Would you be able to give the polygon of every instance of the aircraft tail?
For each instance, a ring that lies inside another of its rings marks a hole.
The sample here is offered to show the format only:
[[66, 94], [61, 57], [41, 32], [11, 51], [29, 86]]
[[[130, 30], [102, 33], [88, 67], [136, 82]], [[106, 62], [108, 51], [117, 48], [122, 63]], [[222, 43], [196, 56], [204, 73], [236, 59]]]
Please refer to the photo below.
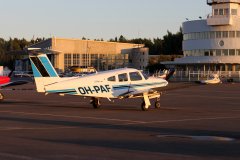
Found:
[[40, 54], [38, 55], [31, 55], [29, 56], [34, 76], [37, 89], [38, 92], [45, 92], [45, 87], [46, 85], [54, 83], [60, 81], [61, 78], [58, 75], [56, 71], [52, 65], [49, 59], [46, 54]]

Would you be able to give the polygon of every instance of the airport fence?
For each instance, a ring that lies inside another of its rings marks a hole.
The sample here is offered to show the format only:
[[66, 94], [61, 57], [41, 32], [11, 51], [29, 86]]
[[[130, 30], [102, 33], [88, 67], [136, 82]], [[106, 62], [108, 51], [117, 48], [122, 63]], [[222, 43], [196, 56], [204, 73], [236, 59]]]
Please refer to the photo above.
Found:
[[[202, 71], [198, 70], [200, 71], [175, 71], [174, 75], [172, 76], [170, 80], [173, 81], [192, 82], [197, 81], [210, 79], [211, 75], [216, 74], [218, 74], [220, 78], [223, 82], [240, 82], [240, 71]], [[163, 74], [163, 72], [158, 72], [154, 74], [154, 76], [158, 76]]]

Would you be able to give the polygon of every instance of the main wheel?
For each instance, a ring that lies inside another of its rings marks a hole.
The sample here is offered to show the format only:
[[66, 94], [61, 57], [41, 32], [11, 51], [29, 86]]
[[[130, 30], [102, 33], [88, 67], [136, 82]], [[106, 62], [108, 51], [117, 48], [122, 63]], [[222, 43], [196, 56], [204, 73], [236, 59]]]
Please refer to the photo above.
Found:
[[0, 93], [0, 101], [3, 101], [4, 99], [4, 97], [2, 93]]
[[98, 109], [100, 108], [100, 103], [98, 98], [92, 98], [92, 102], [91, 102], [93, 106], [93, 108]]
[[155, 108], [158, 109], [160, 108], [160, 101], [156, 101], [155, 104]]
[[141, 107], [141, 108], [143, 111], [147, 111], [149, 108], [149, 106], [146, 106], [145, 102], [142, 102]]

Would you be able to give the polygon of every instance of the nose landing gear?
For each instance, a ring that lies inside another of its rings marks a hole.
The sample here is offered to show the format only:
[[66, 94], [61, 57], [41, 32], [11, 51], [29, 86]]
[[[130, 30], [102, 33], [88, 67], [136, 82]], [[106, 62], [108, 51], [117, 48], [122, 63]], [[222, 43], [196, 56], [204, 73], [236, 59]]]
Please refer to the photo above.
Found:
[[141, 105], [141, 109], [144, 111], [147, 111], [151, 105], [150, 100], [151, 99], [156, 98], [155, 104], [155, 108], [158, 109], [160, 108], [160, 97], [162, 94], [163, 93], [156, 92], [152, 94], [150, 94], [144, 93], [143, 96], [143, 101]]
[[100, 107], [100, 103], [99, 98], [92, 97], [91, 101], [90, 102], [93, 106], [94, 109], [99, 109]]

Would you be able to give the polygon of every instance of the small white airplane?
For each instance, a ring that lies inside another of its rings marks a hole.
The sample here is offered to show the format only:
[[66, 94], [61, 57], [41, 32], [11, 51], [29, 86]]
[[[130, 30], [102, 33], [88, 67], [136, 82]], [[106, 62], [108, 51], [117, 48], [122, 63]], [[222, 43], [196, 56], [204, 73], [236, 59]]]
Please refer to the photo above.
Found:
[[99, 72], [94, 74], [88, 75], [81, 77], [59, 77], [57, 73], [48, 58], [46, 54], [42, 53], [36, 53], [29, 56], [32, 68], [34, 75], [37, 91], [45, 93], [46, 95], [50, 93], [55, 93], [61, 95], [71, 95], [87, 97], [91, 97], [91, 103], [94, 108], [100, 108], [100, 98], [106, 98], [109, 100], [119, 98], [117, 99], [132, 98], [142, 98], [143, 100], [141, 107], [143, 111], [148, 110], [151, 104], [150, 99], [156, 98], [155, 108], [160, 108], [160, 100], [161, 92], [154, 90], [160, 87], [164, 87], [168, 85], [167, 81], [161, 78], [155, 77], [149, 77], [145, 76], [142, 72], [136, 69], [126, 68], [118, 69], [107, 71]]
[[163, 79], [167, 79], [171, 78], [171, 75], [172, 77], [175, 71], [174, 69], [165, 70], [167, 69], [163, 70], [163, 74], [159, 75], [158, 77]]
[[207, 80], [201, 80], [200, 83], [203, 84], [218, 84], [223, 82], [221, 81], [218, 74], [213, 74], [209, 77], [211, 78]]

